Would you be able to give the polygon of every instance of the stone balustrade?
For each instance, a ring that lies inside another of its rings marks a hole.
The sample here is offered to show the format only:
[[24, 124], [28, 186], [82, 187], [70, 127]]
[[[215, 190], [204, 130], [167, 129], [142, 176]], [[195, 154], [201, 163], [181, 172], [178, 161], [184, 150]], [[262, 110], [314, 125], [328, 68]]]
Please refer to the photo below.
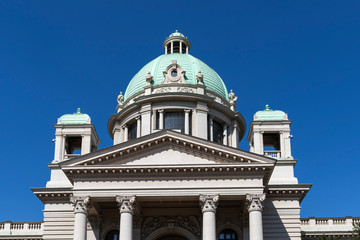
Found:
[[353, 229], [353, 224], [358, 223], [360, 222], [360, 218], [359, 217], [355, 218], [356, 217], [336, 218], [317, 218], [311, 217], [309, 218], [302, 218], [301, 221], [301, 230], [304, 232], [314, 232], [312, 233], [319, 232], [351, 232]]
[[28, 239], [41, 239], [41, 238], [43, 234], [43, 222], [14, 222], [9, 221], [5, 222], [0, 222], [0, 239], [2, 239], [5, 237], [17, 236], [21, 236], [32, 237]]
[[266, 151], [265, 149], [264, 154], [266, 156], [276, 158], [280, 158], [281, 156], [281, 152], [280, 150]]

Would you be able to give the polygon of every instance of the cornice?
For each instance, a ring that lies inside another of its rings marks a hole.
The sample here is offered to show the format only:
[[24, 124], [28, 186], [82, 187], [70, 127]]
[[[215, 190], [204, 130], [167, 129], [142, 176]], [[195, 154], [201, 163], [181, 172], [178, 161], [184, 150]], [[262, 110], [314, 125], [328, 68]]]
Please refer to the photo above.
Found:
[[268, 185], [266, 188], [267, 197], [271, 199], [292, 199], [299, 200], [300, 204], [312, 186], [311, 184], [289, 184], [287, 185]]
[[69, 202], [70, 197], [72, 194], [72, 189], [70, 188], [32, 188], [33, 193], [37, 196], [37, 198], [45, 204], [45, 203], [50, 202]]

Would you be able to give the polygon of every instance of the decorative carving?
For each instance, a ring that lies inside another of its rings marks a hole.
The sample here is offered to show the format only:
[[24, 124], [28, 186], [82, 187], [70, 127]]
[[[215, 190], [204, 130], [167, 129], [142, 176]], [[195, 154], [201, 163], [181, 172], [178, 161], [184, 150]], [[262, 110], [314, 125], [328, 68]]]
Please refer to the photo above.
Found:
[[168, 225], [165, 217], [161, 216], [161, 217], [146, 217], [142, 224], [142, 228], [141, 232], [143, 237], [145, 238], [151, 233], [157, 229], [164, 227], [168, 227], [166, 226]]
[[170, 83], [186, 83], [185, 78], [185, 71], [183, 71], [181, 66], [177, 64], [177, 60], [172, 60], [172, 64], [169, 65], [163, 73], [164, 75], [164, 80], [163, 84]]
[[156, 217], [150, 216], [145, 218], [142, 224], [141, 235], [142, 233], [142, 238], [144, 239], [150, 234], [154, 231], [160, 228], [166, 227], [170, 229], [172, 229], [175, 227], [183, 228], [187, 230], [196, 236], [200, 236], [201, 234], [201, 226], [199, 218], [196, 216], [187, 216], [189, 217], [179, 216], [174, 217], [166, 216], [162, 216]]
[[171, 90], [171, 88], [169, 87], [162, 87], [164, 88], [160, 88], [154, 91], [156, 92], [153, 93], [157, 94], [155, 93], [164, 93], [172, 91]]
[[203, 76], [200, 70], [196, 76], [197, 82], [197, 83], [203, 85]]
[[178, 87], [177, 90], [177, 92], [180, 92], [193, 93], [193, 89], [192, 88], [184, 87]]
[[133, 214], [134, 212], [135, 207], [135, 203], [136, 199], [135, 196], [117, 196], [116, 199], [117, 202], [119, 207], [120, 213], [129, 213]]
[[152, 80], [153, 82], [153, 77], [149, 71], [146, 77], [147, 86], [151, 85]]
[[234, 93], [233, 90], [230, 90], [230, 92], [228, 96], [229, 96], [230, 108], [232, 111], [235, 111], [237, 98]]
[[248, 194], [247, 196], [246, 194], [246, 199], [248, 207], [248, 212], [255, 211], [262, 211], [263, 206], [263, 202], [265, 199], [265, 194], [254, 194], [252, 195]]
[[71, 195], [70, 200], [74, 207], [74, 213], [82, 213], [87, 214], [90, 207], [90, 197], [88, 196], [72, 196]]
[[124, 97], [122, 93], [123, 92], [120, 92], [117, 98], [117, 101], [119, 106], [123, 105], [123, 101]]
[[200, 195], [199, 199], [200, 201], [200, 205], [203, 213], [206, 212], [216, 212], [217, 207], [219, 199], [219, 195]]

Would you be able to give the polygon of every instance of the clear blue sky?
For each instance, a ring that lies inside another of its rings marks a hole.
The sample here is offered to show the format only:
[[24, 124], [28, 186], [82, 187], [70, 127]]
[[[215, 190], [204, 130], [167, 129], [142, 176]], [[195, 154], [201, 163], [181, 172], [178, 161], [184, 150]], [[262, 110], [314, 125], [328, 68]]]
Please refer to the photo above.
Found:
[[[249, 126], [253, 113], [269, 104], [271, 108], [286, 111], [292, 121], [292, 153], [298, 161], [295, 173], [301, 183], [312, 183], [313, 187], [302, 204], [301, 217], [360, 216], [359, 152], [360, 28], [360, 1], [171, 1], [146, 1], [129, 3], [130, 1], [32, 1], [1, 0], [0, 5], [0, 134], [1, 161], [0, 176], [0, 221], [9, 220], [17, 221], [42, 220], [43, 205], [30, 191], [30, 187], [44, 187], [49, 178], [50, 172], [46, 164], [53, 160], [54, 145], [51, 140], [55, 137], [53, 125], [62, 114], [74, 112], [78, 106], [91, 116], [102, 142], [101, 149], [113, 144], [107, 132], [107, 122], [110, 115], [115, 112], [116, 100], [119, 91], [124, 91], [131, 78], [143, 65], [163, 53], [162, 43], [167, 36], [176, 29], [184, 33], [192, 43], [191, 54], [201, 59], [217, 71], [229, 89], [233, 89], [238, 97], [238, 108]], [[245, 139], [241, 142], [241, 148], [248, 150], [248, 145]]]

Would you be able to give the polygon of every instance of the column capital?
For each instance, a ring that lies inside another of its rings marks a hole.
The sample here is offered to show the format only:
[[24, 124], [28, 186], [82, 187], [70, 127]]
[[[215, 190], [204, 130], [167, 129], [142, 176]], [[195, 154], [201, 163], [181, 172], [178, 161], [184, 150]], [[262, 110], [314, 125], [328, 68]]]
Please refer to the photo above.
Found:
[[186, 113], [188, 113], [192, 110], [188, 109], [184, 109], [185, 114]]
[[122, 125], [123, 130], [124, 129], [128, 127], [127, 124], [123, 124], [125, 125]]
[[199, 199], [201, 208], [203, 213], [206, 212], [213, 212], [215, 213], [216, 211], [219, 199], [219, 195], [200, 195]]
[[136, 197], [134, 196], [116, 196], [116, 201], [117, 201], [120, 212], [120, 214], [123, 213], [129, 213], [133, 214], [134, 213]]
[[264, 199], [265, 201], [265, 194], [247, 194], [246, 197], [247, 204], [248, 210], [248, 212], [257, 211], [262, 211]]
[[70, 202], [73, 204], [74, 208], [74, 213], [82, 213], [87, 214], [90, 207], [90, 197], [88, 196], [71, 196], [70, 198]]
[[160, 113], [163, 113], [165, 111], [162, 109], [156, 110]]

